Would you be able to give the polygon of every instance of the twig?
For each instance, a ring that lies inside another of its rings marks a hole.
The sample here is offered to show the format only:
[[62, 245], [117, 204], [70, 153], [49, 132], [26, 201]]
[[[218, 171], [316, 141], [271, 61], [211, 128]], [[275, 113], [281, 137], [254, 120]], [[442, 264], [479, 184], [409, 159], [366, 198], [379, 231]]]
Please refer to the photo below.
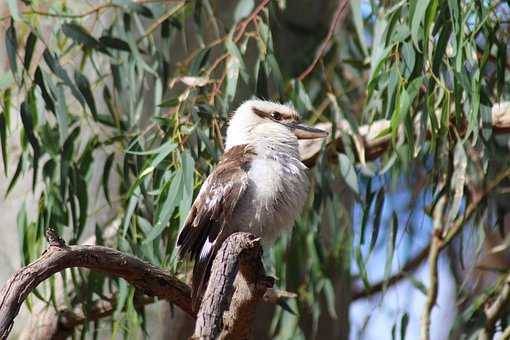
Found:
[[234, 41], [237, 42], [239, 41], [245, 32], [248, 26], [251, 21], [255, 20], [259, 13], [269, 4], [271, 0], [264, 0], [260, 2], [260, 3], [250, 15], [250, 16], [245, 19], [240, 23], [238, 27], [238, 31], [235, 37]]
[[144, 34], [137, 39], [137, 43], [138, 43], [148, 36], [152, 34], [165, 20], [169, 18], [183, 8], [189, 1], [190, 0], [183, 0], [185, 1], [181, 1], [177, 4], [171, 9], [162, 15], [152, 23], [144, 33]]
[[[431, 312], [436, 302], [438, 291], [438, 264], [443, 226], [443, 218], [445, 209], [447, 202], [447, 195], [442, 195], [435, 206], [433, 213], [433, 223], [432, 238], [429, 250], [428, 262], [429, 266], [429, 286], [427, 290], [427, 298], [424, 307], [421, 323], [421, 340], [428, 340], [430, 337], [430, 320]], [[442, 178], [442, 186], [446, 185], [446, 181]]]
[[130, 255], [103, 246], [66, 246], [52, 235], [51, 244], [41, 257], [32, 263], [14, 273], [0, 291], [0, 339], [6, 339], [12, 327], [14, 319], [18, 313], [23, 302], [31, 291], [50, 276], [67, 268], [80, 267], [102, 272], [123, 278], [145, 294], [163, 299], [169, 300], [190, 315], [194, 315], [191, 306], [190, 290], [188, 286], [174, 277], [169, 275], [163, 270]]
[[507, 326], [504, 330], [500, 338], [500, 340], [509, 340], [510, 338], [510, 326]]
[[339, 2], [327, 34], [324, 40], [316, 54], [312, 63], [297, 77], [301, 81], [309, 75], [313, 70], [319, 61], [322, 57], [330, 41], [341, 18], [345, 8], [350, 1], [344, 0], [339, 0]]
[[[433, 238], [429, 254], [430, 276], [430, 283], [427, 300], [422, 318], [421, 331], [421, 340], [428, 340], [430, 337], [430, 314], [436, 301], [438, 284], [437, 265], [439, 255], [460, 232], [465, 224], [473, 215], [476, 211], [479, 205], [486, 197], [501, 181], [510, 176], [510, 169], [506, 169], [498, 174], [485, 186], [484, 190], [476, 195], [474, 200], [467, 207], [464, 214], [453, 221], [448, 227], [441, 231], [441, 228], [434, 228]], [[437, 216], [433, 219], [437, 222]]]
[[[40, 323], [32, 325], [31, 333], [25, 333], [25, 336], [21, 335], [19, 339], [58, 340], [64, 340], [72, 337], [77, 327], [86, 323], [93, 322], [112, 315], [115, 311], [117, 307], [117, 301], [114, 295], [108, 297], [104, 297], [86, 306], [79, 304], [72, 308], [62, 308], [51, 312], [54, 314], [46, 315], [43, 311], [42, 320], [38, 320]], [[135, 308], [141, 308], [156, 301], [155, 298], [144, 295], [135, 295], [133, 300]], [[44, 319], [44, 316], [48, 316], [50, 319]], [[52, 318], [56, 318], [55, 322]]]
[[435, 228], [428, 258], [429, 268], [429, 286], [427, 290], [427, 298], [425, 304], [424, 311], [422, 316], [421, 331], [421, 340], [428, 340], [430, 337], [430, 318], [431, 312], [436, 302], [438, 291], [438, 261], [440, 250], [440, 231]]
[[[485, 325], [484, 329], [480, 333], [478, 339], [481, 340], [489, 340], [493, 338], [495, 326], [497, 321], [501, 317], [504, 312], [510, 301], [510, 273], [505, 279], [502, 285], [502, 287], [498, 295], [492, 304], [486, 307], [484, 311], [486, 318]], [[507, 336], [503, 335], [501, 339], [508, 338], [509, 333]], [[510, 332], [505, 329], [504, 333]]]
[[351, 294], [351, 298], [353, 301], [356, 300], [369, 297], [373, 295], [382, 291], [386, 287], [396, 284], [408, 276], [409, 273], [417, 269], [424, 261], [429, 253], [430, 243], [426, 246], [404, 265], [400, 271], [387, 279], [374, 284], [362, 290], [354, 290]]

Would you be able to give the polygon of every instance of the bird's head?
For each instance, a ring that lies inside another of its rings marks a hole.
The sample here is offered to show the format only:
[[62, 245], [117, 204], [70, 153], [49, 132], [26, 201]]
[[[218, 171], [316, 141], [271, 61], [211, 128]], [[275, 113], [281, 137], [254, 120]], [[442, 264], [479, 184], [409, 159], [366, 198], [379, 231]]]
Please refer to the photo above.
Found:
[[300, 115], [292, 108], [288, 106], [268, 101], [258, 100], [248, 100], [241, 105], [234, 113], [229, 122], [229, 126], [227, 130], [226, 150], [236, 145], [250, 143], [254, 143], [265, 140], [273, 140], [276, 142], [297, 144], [297, 139], [307, 139], [324, 138], [329, 134], [325, 131], [301, 124]]

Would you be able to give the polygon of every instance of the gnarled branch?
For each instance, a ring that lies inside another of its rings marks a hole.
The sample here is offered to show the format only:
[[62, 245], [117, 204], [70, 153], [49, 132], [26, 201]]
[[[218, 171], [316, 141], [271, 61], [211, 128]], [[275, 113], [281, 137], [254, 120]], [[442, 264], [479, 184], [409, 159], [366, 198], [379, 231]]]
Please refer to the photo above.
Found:
[[430, 247], [430, 243], [426, 245], [426, 246], [404, 265], [400, 271], [391, 276], [387, 280], [382, 280], [362, 290], [358, 288], [353, 289], [351, 298], [353, 301], [360, 299], [367, 298], [382, 291], [384, 287], [388, 287], [398, 283], [403, 279], [406, 278], [409, 273], [415, 271], [427, 258], [429, 251]]
[[[502, 283], [498, 294], [492, 303], [486, 305], [484, 312], [486, 318], [485, 325], [484, 329], [480, 333], [478, 339], [481, 340], [488, 340], [493, 338], [497, 321], [502, 317], [502, 314], [508, 311], [508, 305], [510, 301], [510, 275], [507, 276]], [[510, 329], [505, 329], [501, 338], [509, 339], [510, 334]]]
[[264, 301], [275, 303], [279, 299], [270, 298], [274, 296], [272, 287], [275, 280], [266, 276], [261, 259], [262, 251], [259, 239], [248, 233], [240, 232], [232, 235], [226, 239], [215, 258], [212, 266], [210, 279], [198, 313], [193, 339], [249, 339], [251, 325], [254, 315], [256, 306], [259, 302]]
[[39, 259], [14, 273], [0, 291], [0, 339], [6, 339], [12, 327], [14, 319], [18, 313], [23, 302], [31, 291], [50, 276], [67, 268], [80, 267], [102, 272], [123, 278], [145, 294], [170, 301], [187, 313], [194, 316], [191, 306], [190, 289], [186, 284], [168, 274], [163, 270], [154, 266], [135, 257], [112, 249], [100, 246], [66, 246], [54, 231], [49, 230], [47, 237], [51, 244]]
[[[392, 134], [388, 132], [390, 128], [390, 120], [386, 119], [380, 119], [370, 124], [359, 126], [357, 133], [354, 132], [347, 120], [341, 120], [336, 128], [336, 133], [326, 145], [326, 152], [328, 157], [335, 157], [338, 152], [344, 151], [344, 147], [341, 135], [347, 135], [354, 139], [358, 158], [362, 163], [366, 161], [375, 160], [387, 151], [391, 145]], [[493, 105], [491, 112], [491, 119], [492, 129], [494, 134], [503, 134], [510, 133], [510, 102], [501, 102]], [[299, 145], [301, 158], [304, 163], [310, 167], [314, 165], [320, 153], [323, 141], [321, 140], [302, 140]], [[323, 123], [316, 126], [332, 133], [332, 123]], [[430, 130], [425, 137], [430, 138]], [[403, 129], [398, 133], [403, 135]], [[418, 123], [419, 119], [414, 120]], [[420, 130], [418, 126], [417, 131]]]

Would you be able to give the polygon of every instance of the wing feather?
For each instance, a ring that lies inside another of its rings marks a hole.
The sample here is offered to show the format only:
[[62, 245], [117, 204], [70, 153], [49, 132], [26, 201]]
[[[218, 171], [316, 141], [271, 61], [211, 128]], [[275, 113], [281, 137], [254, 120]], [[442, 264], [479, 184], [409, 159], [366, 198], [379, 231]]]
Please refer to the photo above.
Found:
[[245, 192], [248, 184], [248, 176], [247, 171], [254, 155], [253, 149], [246, 145], [240, 145], [232, 148], [227, 151], [215, 170], [211, 173], [202, 186], [200, 191], [192, 206], [177, 240], [179, 258], [187, 258], [195, 260], [192, 283], [192, 292], [193, 308], [197, 311], [202, 296], [206, 288], [213, 259], [225, 238], [234, 231], [226, 227], [235, 208]]

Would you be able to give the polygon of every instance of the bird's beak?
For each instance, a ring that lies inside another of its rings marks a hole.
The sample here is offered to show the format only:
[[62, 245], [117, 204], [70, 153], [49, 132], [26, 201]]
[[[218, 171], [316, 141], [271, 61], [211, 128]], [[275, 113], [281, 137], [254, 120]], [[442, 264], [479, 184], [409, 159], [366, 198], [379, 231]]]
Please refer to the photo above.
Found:
[[325, 131], [320, 129], [314, 128], [299, 124], [290, 124], [291, 131], [295, 134], [298, 139], [312, 139], [323, 138], [328, 137], [329, 133]]

